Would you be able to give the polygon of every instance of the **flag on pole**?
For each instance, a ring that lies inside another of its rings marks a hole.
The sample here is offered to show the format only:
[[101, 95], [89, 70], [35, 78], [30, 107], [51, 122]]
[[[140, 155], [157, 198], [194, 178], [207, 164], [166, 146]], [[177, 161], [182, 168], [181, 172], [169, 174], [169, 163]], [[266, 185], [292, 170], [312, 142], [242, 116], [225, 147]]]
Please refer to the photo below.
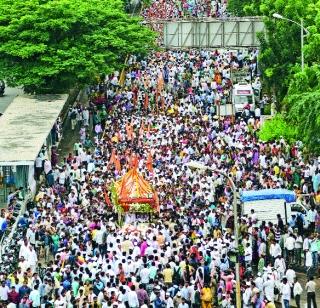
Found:
[[163, 112], [165, 109], [165, 99], [162, 95], [161, 98], [161, 106]]
[[133, 153], [131, 157], [131, 168], [138, 168], [138, 163], [139, 163], [137, 155], [134, 153]]
[[144, 109], [147, 110], [149, 105], [149, 97], [147, 93], [145, 93], [144, 104]]
[[149, 171], [149, 172], [153, 172], [153, 161], [152, 156], [150, 151], [148, 154], [148, 155], [146, 163], [146, 166]]
[[120, 131], [117, 132], [117, 137], [119, 143], [122, 139], [122, 137]]
[[121, 165], [119, 157], [116, 157], [115, 163], [115, 167], [118, 172], [120, 173], [121, 171]]
[[114, 148], [111, 153], [111, 156], [109, 162], [110, 165], [115, 163], [116, 157], [116, 153]]
[[131, 124], [127, 124], [126, 127], [127, 138], [130, 142], [133, 138], [133, 129]]
[[104, 196], [105, 202], [108, 207], [112, 207], [112, 205], [110, 199], [106, 190], [104, 190]]
[[162, 72], [160, 72], [158, 76], [157, 85], [157, 92], [159, 93], [163, 90], [164, 86], [164, 81]]

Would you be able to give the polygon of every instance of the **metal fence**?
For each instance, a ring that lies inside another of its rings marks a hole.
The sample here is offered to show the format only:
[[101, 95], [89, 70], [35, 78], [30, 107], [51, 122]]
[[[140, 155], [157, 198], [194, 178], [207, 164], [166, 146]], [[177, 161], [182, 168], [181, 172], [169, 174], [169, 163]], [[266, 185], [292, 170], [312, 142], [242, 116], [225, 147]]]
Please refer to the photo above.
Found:
[[161, 44], [164, 47], [170, 49], [180, 48], [184, 49], [189, 48], [253, 48], [259, 46], [259, 41], [256, 33], [265, 32], [264, 24], [261, 18], [255, 17], [250, 18], [231, 18], [215, 19], [211, 18], [207, 19], [202, 19], [166, 20], [153, 20], [147, 22], [151, 27], [160, 32]]

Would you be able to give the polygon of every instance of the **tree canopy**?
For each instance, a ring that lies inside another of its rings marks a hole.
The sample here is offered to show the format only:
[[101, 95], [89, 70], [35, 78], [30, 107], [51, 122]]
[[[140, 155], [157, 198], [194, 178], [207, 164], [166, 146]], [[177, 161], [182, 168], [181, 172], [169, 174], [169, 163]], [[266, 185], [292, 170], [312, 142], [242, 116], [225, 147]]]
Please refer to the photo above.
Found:
[[155, 33], [140, 23], [140, 18], [131, 16], [125, 13], [122, 0], [92, 0], [88, 1], [78, 0], [0, 0], [0, 79], [5, 79], [10, 86], [23, 86], [27, 93], [62, 93], [75, 86], [80, 86], [92, 82], [100, 73], [108, 74], [122, 67], [124, 60], [128, 54], [146, 54], [154, 45]]
[[290, 125], [285, 119], [283, 115], [279, 114], [278, 113], [275, 117], [270, 120], [266, 121], [262, 128], [259, 132], [259, 138], [264, 141], [280, 140], [282, 138], [286, 139], [287, 141], [292, 142], [296, 141], [297, 135], [297, 131], [296, 127]]

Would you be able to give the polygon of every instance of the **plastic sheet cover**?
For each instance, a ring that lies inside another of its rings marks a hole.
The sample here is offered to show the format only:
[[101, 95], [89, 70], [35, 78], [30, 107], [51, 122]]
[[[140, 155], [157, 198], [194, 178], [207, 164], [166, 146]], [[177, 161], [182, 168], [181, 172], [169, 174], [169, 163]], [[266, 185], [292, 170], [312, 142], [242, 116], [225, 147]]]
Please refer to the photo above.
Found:
[[285, 200], [288, 203], [295, 202], [296, 200], [296, 195], [294, 191], [283, 189], [262, 189], [264, 190], [253, 191], [255, 190], [247, 191], [243, 191], [240, 197], [241, 201], [244, 202], [250, 202], [260, 200], [264, 200], [281, 199]]

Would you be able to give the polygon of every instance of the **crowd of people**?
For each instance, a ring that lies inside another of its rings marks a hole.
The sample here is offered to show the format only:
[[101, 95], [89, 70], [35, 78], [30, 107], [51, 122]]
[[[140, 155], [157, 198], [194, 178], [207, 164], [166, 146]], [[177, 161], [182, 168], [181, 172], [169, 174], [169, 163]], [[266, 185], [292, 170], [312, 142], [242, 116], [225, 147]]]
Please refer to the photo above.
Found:
[[[299, 308], [302, 291], [307, 291], [308, 307], [316, 307], [315, 298], [316, 283], [313, 277], [318, 275], [320, 216], [318, 211], [320, 175], [318, 159], [305, 159], [300, 142], [290, 145], [283, 139], [273, 142], [261, 142], [257, 135], [260, 125], [260, 117], [246, 112], [242, 117], [217, 117], [215, 107], [228, 98], [231, 87], [230, 68], [254, 65], [257, 51], [252, 51], [244, 62], [242, 53], [192, 50], [187, 52], [173, 51], [155, 53], [144, 59], [133, 57], [129, 61], [131, 68], [124, 78], [118, 73], [105, 77], [100, 84], [90, 89], [90, 106], [78, 104], [70, 110], [70, 129], [79, 132], [79, 139], [65, 158], [43, 159], [37, 170], [37, 178], [45, 178], [35, 199], [17, 225], [24, 230], [25, 237], [21, 240], [18, 267], [14, 273], [1, 273], [0, 304], [10, 307], [149, 307], [160, 308], [235, 307], [235, 259], [240, 259], [241, 297], [243, 307], [275, 307], [275, 301], [279, 300], [285, 308], [295, 301]], [[234, 250], [235, 246], [231, 183], [215, 172], [191, 170], [187, 165], [192, 159], [225, 172], [233, 178], [240, 191], [267, 188], [288, 188], [306, 194], [315, 194], [307, 204], [308, 210], [305, 216], [291, 218], [287, 225], [280, 216], [277, 224], [258, 220], [253, 210], [250, 215], [237, 217], [240, 236], [238, 253]], [[143, 224], [119, 225], [108, 189], [113, 181], [117, 180], [132, 168], [136, 168], [153, 186], [159, 195], [160, 211], [154, 214], [152, 220]], [[298, 265], [307, 271], [309, 282], [301, 286], [294, 269]]]
[[146, 7], [142, 12], [143, 17], [148, 20], [157, 19], [169, 19], [192, 18], [198, 18], [223, 17], [227, 16], [227, 0], [161, 0], [153, 0], [150, 6]]

